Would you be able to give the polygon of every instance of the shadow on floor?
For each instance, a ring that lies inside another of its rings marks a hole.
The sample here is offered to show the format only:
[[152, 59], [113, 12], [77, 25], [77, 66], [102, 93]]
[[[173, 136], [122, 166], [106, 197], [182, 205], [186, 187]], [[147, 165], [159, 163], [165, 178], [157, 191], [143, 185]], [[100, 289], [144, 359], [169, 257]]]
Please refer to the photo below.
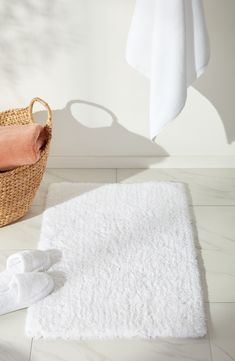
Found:
[[[211, 314], [209, 300], [209, 295], [207, 282], [206, 277], [206, 270], [201, 251], [202, 249], [199, 241], [199, 237], [196, 218], [193, 205], [189, 207], [192, 226], [194, 239], [194, 243], [196, 248], [196, 255], [199, 269], [199, 273], [202, 290], [203, 294], [204, 306], [205, 317], [207, 328], [207, 336], [209, 339], [209, 326], [211, 323]], [[192, 205], [193, 201], [189, 187], [185, 182], [189, 204]]]
[[28, 358], [28, 354], [27, 356], [20, 351], [15, 348], [13, 349], [12, 345], [7, 345], [0, 344], [0, 360], [3, 361], [24, 361]]

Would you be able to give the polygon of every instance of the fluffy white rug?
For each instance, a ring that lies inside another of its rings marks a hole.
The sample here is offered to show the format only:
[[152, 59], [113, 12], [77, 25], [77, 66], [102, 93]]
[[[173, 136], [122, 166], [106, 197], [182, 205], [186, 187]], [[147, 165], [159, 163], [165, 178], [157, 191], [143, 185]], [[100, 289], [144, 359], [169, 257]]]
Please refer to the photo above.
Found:
[[66, 282], [48, 297], [29, 308], [26, 323], [26, 332], [28, 336], [49, 338], [78, 339], [129, 337], [153, 338], [159, 336], [188, 337], [199, 337], [204, 335], [206, 331], [203, 302], [191, 222], [185, 186], [183, 184], [167, 182], [151, 182], [139, 184], [93, 184], [59, 183], [50, 186], [47, 202], [47, 208], [44, 213], [39, 249], [57, 249], [62, 251], [62, 260], [52, 267], [52, 272], [65, 274]]

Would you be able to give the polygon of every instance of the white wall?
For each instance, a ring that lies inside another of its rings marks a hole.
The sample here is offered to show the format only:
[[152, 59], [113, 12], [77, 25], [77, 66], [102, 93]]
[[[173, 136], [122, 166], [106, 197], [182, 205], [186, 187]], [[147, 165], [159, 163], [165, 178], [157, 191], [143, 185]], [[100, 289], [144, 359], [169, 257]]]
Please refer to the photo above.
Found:
[[[148, 81], [129, 66], [125, 60], [125, 51], [127, 35], [135, 2], [134, 0], [42, 0], [0, 2], [0, 45], [1, 49], [0, 68], [1, 109], [17, 106], [25, 106], [33, 96], [39, 96], [47, 100], [54, 110], [54, 137], [51, 152], [51, 165], [62, 166], [80, 166], [79, 159], [89, 157], [120, 157], [153, 157], [165, 155], [176, 156], [217, 156], [235, 156], [235, 126], [234, 115], [235, 45], [234, 39], [235, 27], [235, 0], [204, 0], [212, 51], [211, 61], [206, 73], [189, 91], [186, 107], [178, 118], [164, 129], [154, 145], [148, 138]], [[98, 104], [94, 105], [79, 102], [82, 101]]]

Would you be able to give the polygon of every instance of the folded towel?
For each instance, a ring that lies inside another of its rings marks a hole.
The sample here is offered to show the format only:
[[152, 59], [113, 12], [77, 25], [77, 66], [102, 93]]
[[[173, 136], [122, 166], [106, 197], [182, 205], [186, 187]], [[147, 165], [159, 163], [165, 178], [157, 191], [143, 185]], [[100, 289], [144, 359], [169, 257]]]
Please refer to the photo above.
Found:
[[150, 79], [150, 104], [149, 108], [150, 126], [150, 135], [153, 141], [165, 125], [172, 120], [180, 113], [184, 106], [187, 95], [187, 87], [193, 83], [203, 72], [209, 60], [209, 44], [208, 37], [204, 15], [202, 0], [137, 0], [132, 22], [129, 34], [127, 48], [127, 59], [128, 63], [143, 74]]
[[0, 170], [2, 171], [12, 169], [18, 166], [27, 165], [33, 164], [38, 161], [40, 157], [41, 151], [46, 142], [47, 138], [47, 134], [46, 130], [44, 126], [39, 124], [31, 124], [27, 125], [1, 126], [0, 129]]

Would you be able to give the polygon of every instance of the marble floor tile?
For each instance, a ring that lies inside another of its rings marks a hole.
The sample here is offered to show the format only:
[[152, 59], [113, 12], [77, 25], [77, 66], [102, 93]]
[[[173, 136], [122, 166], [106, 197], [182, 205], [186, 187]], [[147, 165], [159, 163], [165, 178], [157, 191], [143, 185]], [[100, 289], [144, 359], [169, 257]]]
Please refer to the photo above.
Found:
[[216, 207], [203, 207], [197, 206], [193, 208], [196, 221], [201, 252], [199, 249], [199, 261], [203, 278], [205, 272], [206, 280], [205, 293], [207, 301], [214, 302], [235, 302], [235, 220], [235, 207], [228, 207], [224, 206]]
[[203, 207], [197, 206], [193, 208], [194, 214], [196, 218], [197, 229], [200, 234], [200, 243], [203, 250], [208, 250], [216, 251], [220, 253], [228, 252], [226, 253], [235, 252], [235, 207], [231, 206], [222, 206], [218, 207], [214, 206], [209, 206]]
[[26, 310], [23, 310], [15, 312], [9, 314], [0, 316], [0, 361], [29, 361], [30, 356], [31, 344], [31, 339], [24, 336], [24, 329]]
[[192, 198], [193, 205], [235, 205], [235, 169], [117, 169], [117, 182], [134, 182], [157, 181], [176, 181], [185, 182], [189, 186]]
[[1, 228], [0, 229], [0, 250], [22, 249], [32, 249], [36, 248], [39, 239], [43, 208], [42, 206], [32, 206], [32, 207], [26, 216], [14, 223]]
[[218, 253], [211, 251], [202, 251], [202, 257], [204, 262], [206, 273], [206, 279], [208, 291], [208, 298], [209, 302], [235, 302], [235, 255], [221, 255]]
[[196, 360], [205, 361], [211, 361], [210, 346], [207, 338], [196, 340], [186, 340], [160, 339], [152, 341], [136, 340], [97, 341], [82, 342], [60, 341], [52, 341], [34, 340], [32, 350], [31, 361], [41, 361], [45, 360], [50, 361], [132, 361], [183, 361], [181, 360], [190, 361]]
[[[211, 346], [210, 350], [208, 338], [197, 340], [172, 340], [161, 339], [153, 341], [129, 340], [77, 342], [34, 340], [31, 355], [31, 361], [156, 361], [168, 361], [172, 360], [189, 361], [196, 360], [213, 361], [228, 361], [235, 360], [235, 302], [235, 285], [235, 206], [235, 170], [231, 169], [153, 169], [149, 170], [137, 169], [122, 169], [117, 171], [118, 181], [125, 182], [138, 182], [156, 180], [166, 180], [181, 181], [189, 184], [194, 205], [193, 210], [197, 225], [199, 242], [198, 247], [199, 256], [201, 260], [201, 273], [205, 273], [207, 298], [211, 303], [207, 305], [209, 309]], [[39, 237], [44, 203], [48, 186], [52, 182], [66, 181], [83, 182], [116, 182], [116, 170], [72, 169], [51, 169], [47, 171], [33, 206], [26, 216], [14, 224], [0, 228], [0, 272], [4, 269], [7, 257], [18, 250], [36, 248]], [[24, 329], [25, 311], [20, 311], [0, 317], [0, 361], [29, 361], [31, 340], [24, 337]], [[211, 350], [212, 348], [213, 360], [211, 358]]]
[[50, 183], [61, 182], [77, 182], [112, 183], [116, 183], [116, 169], [47, 169], [40, 187], [34, 200], [33, 205], [44, 205], [47, 191], [48, 187]]
[[235, 361], [235, 303], [211, 303], [210, 306], [211, 321], [210, 322], [210, 329], [211, 347], [212, 351], [213, 361]]

